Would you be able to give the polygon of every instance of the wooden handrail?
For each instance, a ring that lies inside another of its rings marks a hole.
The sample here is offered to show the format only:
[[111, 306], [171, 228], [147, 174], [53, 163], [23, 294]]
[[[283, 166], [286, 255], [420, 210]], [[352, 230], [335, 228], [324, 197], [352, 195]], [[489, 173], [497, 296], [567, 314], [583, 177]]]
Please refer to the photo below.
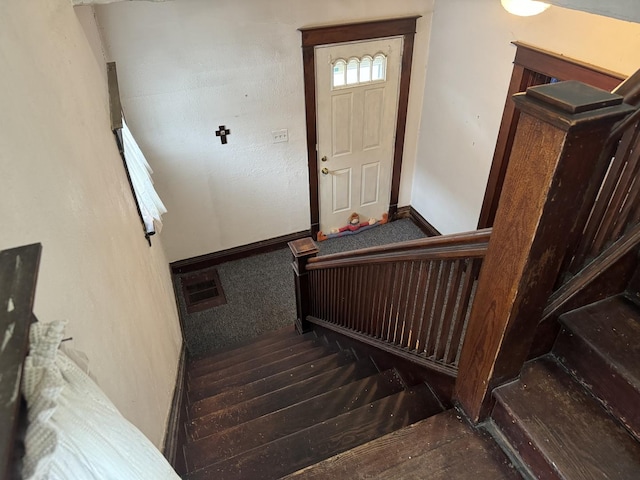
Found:
[[615, 143], [619, 141], [621, 136], [636, 122], [640, 119], [640, 108], [637, 111], [620, 122], [616, 126], [612, 131], [607, 142], [607, 147], [611, 147], [615, 145]]
[[[474, 244], [458, 245], [443, 247], [433, 247], [423, 251], [396, 251], [389, 253], [373, 254], [351, 258], [332, 258], [316, 262], [309, 261], [306, 269], [310, 271], [326, 268], [344, 267], [405, 261], [442, 260], [449, 260], [467, 258], [480, 258], [485, 255], [488, 247], [488, 241], [484, 240], [480, 243]], [[322, 259], [322, 257], [316, 257], [316, 259]]]
[[630, 105], [638, 106], [640, 102], [640, 69], [626, 79], [617, 87], [611, 92], [620, 95], [624, 98], [624, 102]]
[[309, 259], [309, 269], [312, 269], [311, 265], [320, 264], [330, 264], [336, 260], [351, 259], [373, 256], [380, 254], [390, 254], [396, 252], [406, 252], [426, 249], [480, 244], [488, 242], [491, 234], [491, 228], [472, 231], [408, 241], [344, 252], [316, 257]]
[[560, 288], [552, 294], [543, 312], [541, 322], [543, 322], [550, 318], [562, 312], [563, 307], [595, 280], [603, 273], [640, 244], [640, 223], [632, 228], [622, 237], [608, 248], [599, 256], [585, 267]]

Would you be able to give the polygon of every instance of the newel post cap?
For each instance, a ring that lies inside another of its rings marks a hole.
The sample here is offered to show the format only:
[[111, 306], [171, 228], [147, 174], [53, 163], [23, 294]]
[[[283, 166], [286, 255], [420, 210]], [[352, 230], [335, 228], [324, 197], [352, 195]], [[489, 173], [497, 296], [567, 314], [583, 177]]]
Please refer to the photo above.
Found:
[[611, 122], [624, 117], [636, 109], [631, 106], [623, 103], [623, 97], [619, 95], [573, 80], [529, 87], [525, 92], [516, 94], [513, 98], [516, 105], [520, 110], [564, 130], [585, 125], [591, 127], [596, 126], [603, 122]]
[[289, 242], [288, 245], [292, 253], [295, 258], [302, 258], [307, 257], [314, 256], [320, 251], [311, 237], [304, 238]]

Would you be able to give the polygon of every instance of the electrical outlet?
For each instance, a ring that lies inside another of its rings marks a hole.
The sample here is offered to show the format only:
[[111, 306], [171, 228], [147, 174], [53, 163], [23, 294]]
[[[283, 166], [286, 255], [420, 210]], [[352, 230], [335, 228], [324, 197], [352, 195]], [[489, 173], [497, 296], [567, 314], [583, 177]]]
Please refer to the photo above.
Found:
[[271, 131], [272, 135], [273, 143], [289, 142], [288, 141], [288, 130], [286, 129], [280, 129], [282, 130]]

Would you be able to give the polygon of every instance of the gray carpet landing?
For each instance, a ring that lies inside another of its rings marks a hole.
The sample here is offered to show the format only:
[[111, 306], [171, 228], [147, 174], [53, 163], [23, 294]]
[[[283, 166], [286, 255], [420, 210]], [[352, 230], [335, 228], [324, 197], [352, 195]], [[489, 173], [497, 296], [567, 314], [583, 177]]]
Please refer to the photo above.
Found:
[[[294, 284], [290, 252], [288, 248], [221, 264], [216, 266], [227, 300], [227, 304], [191, 314], [187, 313], [180, 283], [181, 276], [194, 274], [174, 275], [173, 279], [178, 293], [178, 302], [188, 350], [193, 357], [198, 357], [215, 350], [257, 337], [263, 333], [293, 324], [295, 317], [295, 303]], [[408, 218], [366, 230], [361, 233], [328, 240], [318, 243], [321, 255], [426, 237], [424, 233]]]

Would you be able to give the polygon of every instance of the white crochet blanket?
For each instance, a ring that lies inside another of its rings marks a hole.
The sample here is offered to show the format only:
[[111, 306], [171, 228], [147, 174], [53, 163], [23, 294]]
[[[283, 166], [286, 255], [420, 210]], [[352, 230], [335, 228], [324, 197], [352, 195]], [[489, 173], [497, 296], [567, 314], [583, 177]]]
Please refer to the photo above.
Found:
[[65, 322], [57, 321], [49, 323], [33, 323], [30, 333], [30, 352], [25, 361], [22, 388], [28, 407], [29, 424], [26, 436], [26, 454], [23, 460], [23, 475], [25, 479], [81, 479], [85, 480], [126, 479], [180, 479], [169, 464], [151, 442], [134, 426], [123, 417], [99, 388], [78, 366], [59, 350], [60, 343], [64, 335]]

